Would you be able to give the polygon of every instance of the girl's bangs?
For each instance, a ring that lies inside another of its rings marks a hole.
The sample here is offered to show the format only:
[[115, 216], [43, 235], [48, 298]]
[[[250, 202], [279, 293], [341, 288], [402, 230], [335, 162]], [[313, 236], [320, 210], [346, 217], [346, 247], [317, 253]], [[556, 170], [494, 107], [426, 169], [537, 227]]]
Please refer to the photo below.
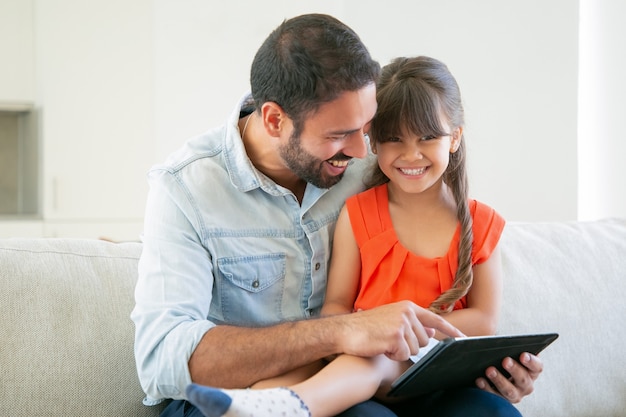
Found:
[[420, 136], [433, 136], [437, 137], [449, 134], [442, 124], [442, 118], [443, 114], [440, 97], [434, 89], [430, 88], [426, 85], [418, 86], [411, 85], [402, 97], [404, 102], [401, 107], [399, 125], [408, 132]]

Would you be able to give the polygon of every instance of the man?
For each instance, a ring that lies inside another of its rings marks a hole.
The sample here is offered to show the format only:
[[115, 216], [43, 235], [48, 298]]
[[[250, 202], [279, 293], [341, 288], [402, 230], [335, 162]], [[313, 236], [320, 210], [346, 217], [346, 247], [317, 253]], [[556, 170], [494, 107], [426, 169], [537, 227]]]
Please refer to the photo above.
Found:
[[[140, 380], [150, 405], [166, 398], [183, 399], [186, 386], [192, 382], [221, 387], [243, 387], [316, 362], [320, 358], [339, 353], [369, 356], [384, 354], [402, 361], [426, 344], [434, 329], [455, 337], [459, 332], [440, 317], [406, 301], [354, 314], [317, 318], [323, 299], [334, 224], [346, 197], [363, 189], [362, 172], [367, 151], [366, 133], [376, 110], [375, 85], [380, 69], [352, 29], [327, 15], [304, 15], [285, 21], [268, 37], [255, 56], [251, 70], [252, 97], [244, 97], [226, 124], [192, 140], [149, 173], [150, 189], [145, 217], [144, 244], [132, 318], [136, 325], [135, 353]], [[511, 375], [515, 385], [497, 371], [491, 381], [503, 396], [515, 402], [532, 390], [533, 380], [541, 371], [541, 362], [531, 355], [525, 367], [511, 360]], [[344, 415], [396, 415], [373, 401], [348, 410]], [[199, 415], [188, 402], [174, 401], [163, 415]]]

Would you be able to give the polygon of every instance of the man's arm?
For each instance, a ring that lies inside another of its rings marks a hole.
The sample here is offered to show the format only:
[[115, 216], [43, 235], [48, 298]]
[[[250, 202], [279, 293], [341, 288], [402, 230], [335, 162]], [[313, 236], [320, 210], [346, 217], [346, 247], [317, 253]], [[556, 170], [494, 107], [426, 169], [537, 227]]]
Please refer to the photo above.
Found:
[[231, 326], [216, 326], [206, 333], [189, 360], [189, 369], [192, 381], [202, 384], [223, 387], [247, 387], [260, 380], [274, 377], [327, 356], [342, 353], [368, 357], [383, 354], [395, 360], [406, 360], [411, 355], [416, 354], [420, 346], [425, 346], [436, 330], [453, 337], [462, 336], [460, 332], [441, 317], [409, 302], [405, 301], [355, 313], [287, 323], [263, 328], [243, 328]]

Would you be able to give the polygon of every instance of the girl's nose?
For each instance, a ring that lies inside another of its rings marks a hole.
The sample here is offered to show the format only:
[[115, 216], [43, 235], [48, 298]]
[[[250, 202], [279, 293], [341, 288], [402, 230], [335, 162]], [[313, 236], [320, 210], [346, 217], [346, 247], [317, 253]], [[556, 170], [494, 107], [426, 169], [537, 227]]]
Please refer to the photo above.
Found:
[[418, 160], [423, 159], [423, 155], [421, 151], [421, 149], [419, 145], [411, 141], [404, 146], [403, 153], [403, 157], [408, 160]]

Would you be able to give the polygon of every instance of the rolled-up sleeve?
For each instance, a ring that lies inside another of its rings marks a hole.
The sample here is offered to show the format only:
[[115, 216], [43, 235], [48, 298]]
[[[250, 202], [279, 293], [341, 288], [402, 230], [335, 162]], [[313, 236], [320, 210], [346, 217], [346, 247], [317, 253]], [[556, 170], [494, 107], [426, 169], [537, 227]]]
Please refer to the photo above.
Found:
[[189, 198], [173, 174], [167, 171], [153, 170], [149, 175], [150, 188], [147, 205], [143, 237], [143, 249], [139, 264], [138, 280], [135, 292], [136, 305], [130, 316], [135, 324], [135, 355], [138, 374], [141, 385], [147, 396], [143, 403], [155, 404], [166, 398], [183, 399], [185, 387], [191, 382], [188, 366], [188, 360], [205, 333], [216, 324], [207, 319], [212, 297], [213, 279], [211, 257], [202, 244], [198, 226]]

